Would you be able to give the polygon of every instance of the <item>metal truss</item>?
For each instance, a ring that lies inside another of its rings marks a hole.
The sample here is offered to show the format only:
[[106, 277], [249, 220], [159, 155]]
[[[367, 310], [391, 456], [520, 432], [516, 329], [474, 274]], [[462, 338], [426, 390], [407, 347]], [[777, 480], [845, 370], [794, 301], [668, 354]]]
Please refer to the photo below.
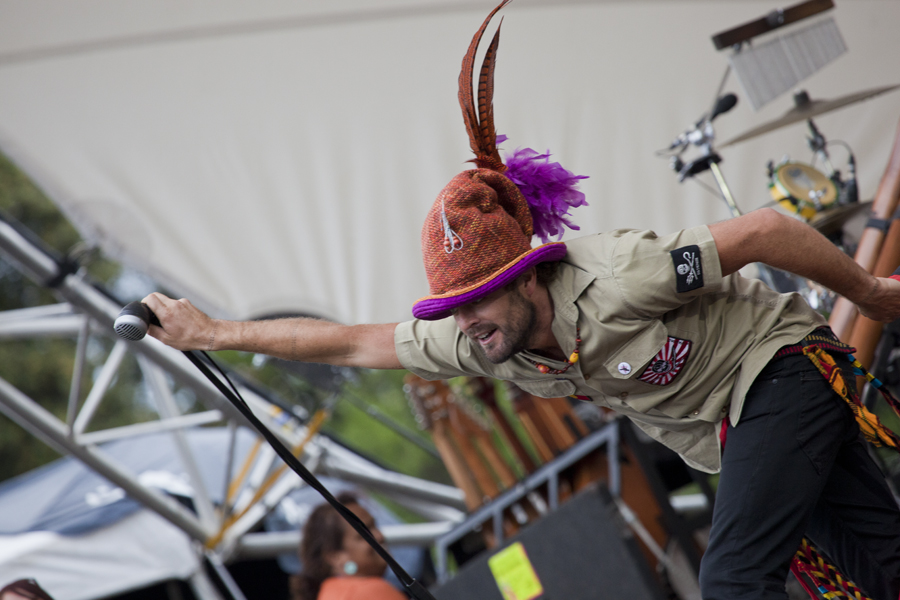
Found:
[[[261, 521], [289, 492], [305, 484], [291, 471], [276, 472], [282, 463], [268, 447], [262, 444], [229, 484], [225, 502], [217, 505], [204, 485], [197, 460], [186, 440], [185, 429], [215, 423], [225, 423], [232, 431], [227, 473], [233, 473], [236, 429], [249, 426], [243, 416], [177, 351], [149, 337], [134, 343], [115, 338], [113, 323], [122, 306], [86, 280], [82, 272], [66, 274], [55, 258], [9, 223], [0, 219], [0, 253], [36, 283], [52, 288], [61, 304], [0, 312], [0, 340], [53, 336], [76, 339], [75, 362], [64, 422], [4, 379], [0, 379], [0, 412], [58, 451], [79, 460], [147, 508], [158, 514], [193, 538], [199, 556], [223, 582], [228, 594], [239, 600], [243, 597], [221, 564], [240, 558], [262, 558], [297, 549], [299, 533], [259, 533]], [[260, 393], [244, 386], [237, 387], [253, 411], [285, 444], [302, 452], [301, 461], [315, 474], [330, 475], [383, 494], [422, 516], [424, 524], [384, 527], [386, 542], [429, 545], [465, 518], [463, 495], [459, 489], [386, 470], [322, 435], [308, 435], [307, 428]], [[141, 481], [102, 449], [100, 443], [150, 432], [169, 432], [191, 482], [194, 510]], [[92, 421], [128, 355], [134, 354], [147, 387], [151, 392], [158, 420], [89, 432]], [[101, 368], [93, 373], [90, 390], [82, 401], [89, 342], [94, 335], [115, 340]], [[206, 410], [186, 415], [180, 410], [173, 390], [179, 385], [191, 389]], [[189, 582], [200, 600], [220, 600], [221, 594], [201, 569]]]

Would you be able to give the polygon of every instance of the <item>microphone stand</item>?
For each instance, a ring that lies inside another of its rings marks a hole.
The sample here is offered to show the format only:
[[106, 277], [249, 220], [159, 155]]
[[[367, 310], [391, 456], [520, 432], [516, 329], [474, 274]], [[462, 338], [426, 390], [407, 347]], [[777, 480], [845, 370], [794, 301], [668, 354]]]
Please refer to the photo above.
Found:
[[[194, 351], [183, 351], [186, 357], [225, 397], [268, 442], [283, 461], [305, 482], [322, 496], [339, 514], [384, 560], [404, 586], [408, 594], [416, 600], [436, 600], [422, 584], [408, 574], [373, 535], [367, 526], [351, 511], [334, 497], [330, 492], [275, 435], [272, 431], [259, 420], [232, 384], [230, 389], [219, 377], [216, 377]], [[139, 301], [134, 301], [123, 307], [114, 323], [114, 330], [119, 337], [132, 341], [140, 340], [145, 336], [150, 325], [160, 326], [158, 318], [147, 305]], [[208, 362], [216, 368], [228, 384], [232, 383], [224, 372], [205, 352], [201, 352]]]
[[[432, 594], [419, 582], [407, 573], [403, 568], [374, 537], [371, 531], [356, 515], [337, 500], [330, 492], [256, 416], [245, 402], [222, 382], [220, 378], [214, 375], [194, 351], [184, 351], [183, 353], [237, 409], [269, 443], [282, 460], [304, 480], [309, 486], [317, 491], [366, 541], [386, 562], [404, 586], [408, 594], [416, 600], [436, 600]], [[202, 354], [221, 372], [217, 365], [204, 351]]]
[[[677, 172], [679, 183], [707, 170], [711, 172], [721, 197], [727, 205], [732, 217], [738, 217], [742, 214], [719, 166], [722, 161], [721, 157], [713, 148], [715, 134], [712, 123], [715, 118], [734, 107], [737, 101], [736, 97], [725, 95], [717, 98], [713, 109], [698, 122], [691, 131], [681, 135], [670, 147], [669, 151], [675, 151], [670, 160], [670, 167]], [[758, 277], [772, 289], [779, 289], [771, 268], [766, 265], [757, 263]], [[681, 160], [680, 156], [690, 144], [696, 146], [701, 150], [701, 156], [687, 163]], [[723, 79], [720, 91], [725, 83]]]

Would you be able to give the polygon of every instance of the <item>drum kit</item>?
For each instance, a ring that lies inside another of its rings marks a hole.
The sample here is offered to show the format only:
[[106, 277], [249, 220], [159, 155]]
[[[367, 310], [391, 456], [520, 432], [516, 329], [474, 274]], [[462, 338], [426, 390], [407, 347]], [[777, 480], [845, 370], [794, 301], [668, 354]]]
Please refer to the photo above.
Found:
[[[743, 133], [721, 144], [721, 149], [806, 120], [809, 131], [807, 142], [816, 159], [814, 164], [792, 161], [786, 158], [779, 162], [769, 161], [767, 168], [768, 188], [772, 199], [771, 204], [808, 223], [850, 254], [854, 241], [846, 239], [845, 226], [858, 215], [867, 212], [872, 201], [860, 202], [855, 173], [855, 160], [851, 149], [844, 142], [832, 142], [844, 146], [848, 156], [846, 175], [833, 166], [828, 150], [829, 143], [815, 125], [813, 117], [845, 107], [896, 89], [900, 84], [869, 89], [832, 100], [812, 100], [804, 90], [794, 94], [794, 107], [780, 117]], [[732, 93], [718, 98], [715, 108], [658, 155], [670, 156], [670, 166], [678, 175], [679, 182], [708, 170], [712, 172], [720, 195], [727, 204], [733, 216], [739, 216], [741, 212], [718, 166], [722, 159], [713, 149], [712, 120], [735, 105], [736, 98]], [[801, 293], [814, 309], [829, 313], [835, 300], [833, 293], [810, 281], [758, 264], [759, 278], [780, 292], [795, 291]], [[681, 157], [685, 150], [692, 145], [701, 149], [700, 158], [685, 162]], [[816, 166], [820, 162], [825, 172]]]

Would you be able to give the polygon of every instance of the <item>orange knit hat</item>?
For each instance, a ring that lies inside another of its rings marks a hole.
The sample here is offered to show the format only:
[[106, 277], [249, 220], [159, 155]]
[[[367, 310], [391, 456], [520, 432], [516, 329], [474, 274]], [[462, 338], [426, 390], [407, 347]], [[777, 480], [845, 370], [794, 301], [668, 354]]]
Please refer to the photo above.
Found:
[[449, 316], [454, 308], [479, 299], [515, 280], [519, 275], [540, 262], [561, 260], [567, 252], [563, 242], [546, 243], [536, 248], [530, 246], [537, 218], [541, 220], [540, 236], [546, 240], [547, 234], [561, 234], [561, 224], [578, 229], [565, 218], [570, 207], [586, 204], [582, 193], [575, 189], [578, 180], [584, 178], [568, 172], [557, 163], [548, 163], [549, 153], [541, 155], [529, 149], [519, 149], [507, 160], [512, 169], [508, 170], [499, 156], [492, 112], [493, 74], [499, 38], [499, 27], [486, 53], [479, 77], [478, 110], [476, 114], [472, 85], [474, 58], [480, 40], [493, 15], [511, 0], [504, 0], [488, 16], [474, 37], [464, 58], [459, 81], [459, 98], [477, 168], [459, 174], [441, 191], [425, 220], [421, 238], [424, 263], [431, 294], [414, 303], [413, 314], [416, 318], [434, 320]]

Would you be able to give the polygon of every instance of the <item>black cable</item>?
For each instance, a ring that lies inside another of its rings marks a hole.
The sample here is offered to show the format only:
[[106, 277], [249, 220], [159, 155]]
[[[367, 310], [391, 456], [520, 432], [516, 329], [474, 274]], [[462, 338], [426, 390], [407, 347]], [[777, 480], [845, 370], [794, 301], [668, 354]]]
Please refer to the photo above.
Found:
[[[417, 600], [436, 600], [424, 586], [408, 574], [405, 570], [375, 538], [367, 526], [351, 511], [334, 497], [328, 490], [255, 415], [237, 391], [233, 392], [219, 378], [214, 375], [194, 351], [184, 351], [183, 353], [242, 414], [259, 432], [288, 466], [298, 474], [306, 483], [320, 494], [367, 542], [386, 562], [406, 589], [407, 593]], [[214, 365], [228, 382], [231, 383], [227, 376], [206, 353], [202, 352], [207, 361]]]
[[223, 379], [227, 382], [237, 398], [245, 405], [247, 404], [234, 384], [221, 367], [209, 356], [207, 352], [201, 351], [201, 353], [208, 363], [212, 365], [219, 373]]
[[849, 144], [842, 140], [831, 140], [827, 142], [827, 145], [833, 145], [831, 144], [839, 145], [845, 148], [850, 156], [853, 156], [853, 152]]

